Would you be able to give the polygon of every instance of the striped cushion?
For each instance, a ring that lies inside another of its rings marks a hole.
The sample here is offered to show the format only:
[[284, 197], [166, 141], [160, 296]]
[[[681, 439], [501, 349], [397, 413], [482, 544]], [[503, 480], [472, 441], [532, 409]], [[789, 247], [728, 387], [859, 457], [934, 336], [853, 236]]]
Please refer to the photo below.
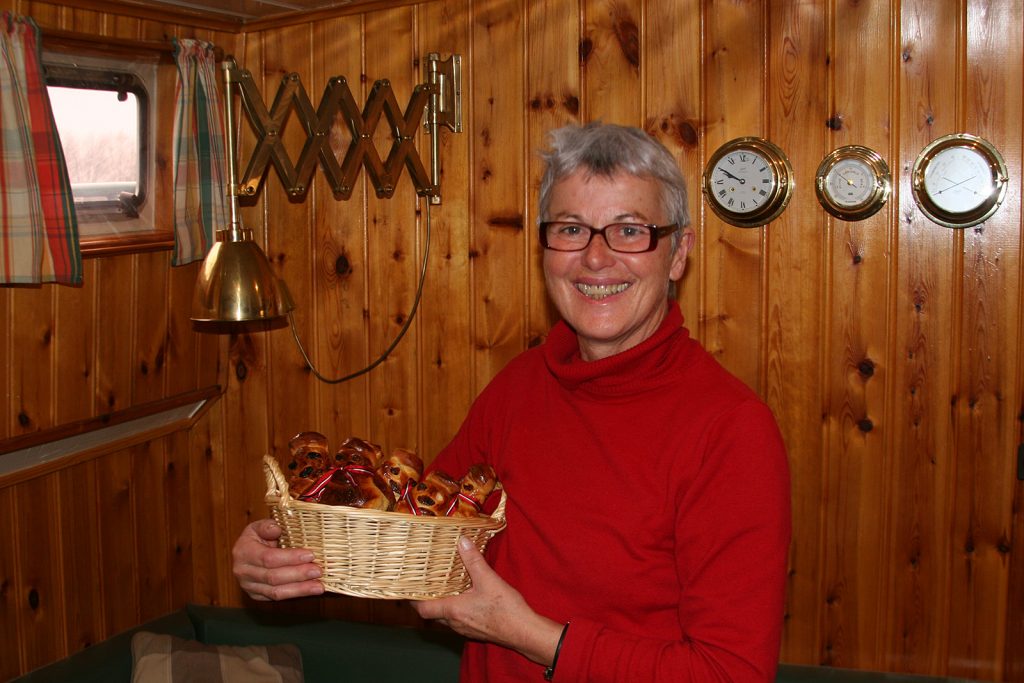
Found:
[[297, 646], [289, 644], [246, 646], [211, 645], [174, 636], [143, 631], [135, 634], [132, 639], [133, 668], [132, 683], [303, 683], [301, 655]]

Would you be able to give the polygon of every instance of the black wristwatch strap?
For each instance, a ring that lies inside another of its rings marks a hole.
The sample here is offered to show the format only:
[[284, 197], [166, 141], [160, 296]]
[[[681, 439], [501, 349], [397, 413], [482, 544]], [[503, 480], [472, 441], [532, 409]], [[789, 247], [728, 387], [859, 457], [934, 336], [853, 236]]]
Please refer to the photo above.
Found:
[[550, 666], [545, 669], [544, 676], [544, 681], [551, 681], [554, 675], [560, 652], [562, 646], [568, 629], [570, 624], [567, 622], [564, 626], [561, 632], [552, 661]]

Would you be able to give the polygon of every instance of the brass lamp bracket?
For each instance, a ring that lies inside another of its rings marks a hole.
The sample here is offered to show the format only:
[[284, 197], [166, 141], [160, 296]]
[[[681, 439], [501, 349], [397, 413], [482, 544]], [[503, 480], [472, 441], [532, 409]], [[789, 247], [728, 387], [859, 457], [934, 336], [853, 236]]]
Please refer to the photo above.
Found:
[[428, 83], [437, 86], [431, 95], [431, 103], [425, 125], [431, 137], [431, 179], [437, 190], [430, 197], [431, 204], [440, 204], [439, 128], [442, 124], [455, 133], [462, 133], [461, 56], [456, 54], [442, 61], [438, 53], [429, 53], [425, 67], [425, 75]]
[[[392, 197], [403, 168], [407, 168], [418, 195], [431, 197], [431, 203], [440, 203], [438, 138], [437, 127], [444, 124], [456, 132], [461, 132], [461, 58], [456, 54], [442, 63], [434, 52], [428, 57], [427, 74], [428, 82], [416, 85], [403, 112], [387, 79], [378, 80], [373, 85], [361, 112], [344, 77], [331, 77], [318, 106], [315, 110], [297, 73], [285, 75], [268, 111], [250, 72], [231, 63], [224, 66], [229, 95], [233, 84], [237, 85], [245, 113], [256, 138], [256, 142], [236, 188], [231, 189], [238, 196], [253, 196], [257, 194], [268, 167], [273, 165], [289, 194], [295, 197], [305, 194], [319, 161], [335, 196], [347, 200], [352, 194], [359, 171], [364, 166], [379, 198]], [[283, 128], [293, 111], [307, 137], [296, 163], [292, 162], [282, 137]], [[426, 170], [414, 145], [414, 140], [420, 121], [425, 121], [431, 135], [431, 176]], [[372, 139], [383, 116], [391, 130], [392, 145], [383, 161]], [[337, 154], [330, 143], [339, 114], [347, 125], [350, 141], [344, 154]]]

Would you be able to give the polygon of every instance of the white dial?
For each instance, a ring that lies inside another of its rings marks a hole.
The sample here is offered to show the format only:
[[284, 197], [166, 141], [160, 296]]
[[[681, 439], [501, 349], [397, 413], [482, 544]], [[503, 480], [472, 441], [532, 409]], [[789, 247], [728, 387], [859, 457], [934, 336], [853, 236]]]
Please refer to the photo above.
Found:
[[788, 204], [794, 189], [793, 171], [788, 159], [780, 148], [764, 138], [748, 136], [733, 139], [720, 146], [709, 158], [702, 177], [702, 189], [712, 211], [725, 222], [738, 227], [749, 228], [764, 226], [780, 216]]
[[874, 194], [876, 190], [876, 182], [875, 173], [867, 162], [858, 158], [845, 158], [838, 161], [826, 175], [824, 189], [832, 201], [840, 207], [849, 208], [860, 206], [869, 200]]
[[745, 214], [757, 211], [763, 208], [772, 195], [776, 187], [777, 179], [769, 162], [758, 153], [750, 150], [737, 150], [724, 155], [713, 167], [709, 179], [710, 194], [714, 201], [725, 209], [734, 213]]
[[924, 189], [935, 206], [943, 211], [953, 214], [965, 213], [977, 209], [992, 196], [995, 186], [992, 170], [986, 157], [977, 149], [967, 146], [952, 146], [937, 152], [928, 165], [924, 174]]
[[861, 145], [845, 145], [834, 150], [822, 160], [816, 173], [816, 192], [819, 202], [826, 211], [836, 217], [848, 221], [863, 220], [878, 212], [887, 201], [891, 190], [891, 174], [885, 161], [877, 152]]

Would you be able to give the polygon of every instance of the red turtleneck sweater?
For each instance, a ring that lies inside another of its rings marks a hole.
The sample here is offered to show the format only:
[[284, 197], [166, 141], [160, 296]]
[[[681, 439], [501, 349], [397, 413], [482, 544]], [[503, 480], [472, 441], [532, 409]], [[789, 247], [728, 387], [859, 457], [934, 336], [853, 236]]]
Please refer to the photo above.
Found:
[[[452, 443], [440, 453], [433, 466], [452, 472], [464, 472], [473, 462], [491, 462], [507, 492], [507, 528], [490, 543], [486, 555], [491, 566], [540, 614], [571, 624], [562, 647], [554, 680], [592, 683], [676, 681], [773, 681], [780, 648], [787, 552], [790, 536], [790, 493], [786, 455], [773, 415], [754, 393], [727, 372], [686, 332], [678, 306], [670, 303], [667, 317], [656, 333], [641, 344], [615, 356], [587, 363], [579, 358], [575, 334], [563, 323], [556, 324], [545, 343], [516, 357], [481, 393]], [[462, 683], [519, 683], [543, 680], [543, 667], [497, 645], [468, 642], [463, 656]]]

